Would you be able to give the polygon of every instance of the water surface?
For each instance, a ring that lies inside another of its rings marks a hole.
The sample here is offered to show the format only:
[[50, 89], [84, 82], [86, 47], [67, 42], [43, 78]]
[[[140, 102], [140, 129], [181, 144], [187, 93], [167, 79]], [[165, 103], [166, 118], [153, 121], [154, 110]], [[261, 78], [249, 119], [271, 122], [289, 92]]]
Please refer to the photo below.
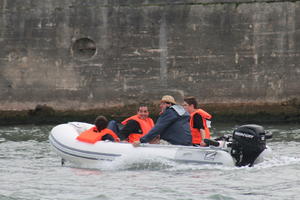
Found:
[[[273, 138], [267, 142], [273, 151], [273, 156], [266, 161], [251, 168], [245, 167], [240, 168], [231, 167], [200, 165], [178, 163], [153, 158], [144, 163], [144, 158], [135, 158], [131, 160], [119, 160], [99, 165], [96, 169], [85, 169], [76, 167], [69, 163], [62, 167], [60, 163], [60, 158], [51, 150], [48, 140], [48, 134], [53, 126], [20, 126], [0, 127], [0, 199], [16, 200], [21, 199], [35, 200], [46, 199], [69, 200], [117, 199], [148, 200], [152, 199], [193, 200], [206, 199], [217, 200], [224, 199], [228, 200], [277, 199], [299, 199], [300, 171], [300, 125], [282, 124], [280, 125], [264, 125], [265, 129], [273, 133]], [[229, 124], [215, 124], [213, 131], [215, 136], [231, 133], [235, 125]]]

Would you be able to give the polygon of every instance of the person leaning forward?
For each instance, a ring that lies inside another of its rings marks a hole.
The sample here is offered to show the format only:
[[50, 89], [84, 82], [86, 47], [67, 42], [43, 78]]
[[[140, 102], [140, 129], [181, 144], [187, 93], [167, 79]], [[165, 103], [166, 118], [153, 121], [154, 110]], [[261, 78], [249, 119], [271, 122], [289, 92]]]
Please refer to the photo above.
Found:
[[95, 120], [94, 124], [96, 125], [87, 130], [81, 133], [80, 134], [76, 139], [82, 142], [92, 143], [93, 144], [101, 140], [107, 140], [115, 142], [119, 142], [120, 140], [118, 136], [111, 130], [107, 128], [108, 122], [108, 120], [103, 116], [98, 116]]
[[177, 145], [192, 145], [192, 138], [190, 130], [189, 119], [189, 114], [185, 111], [183, 107], [179, 105], [177, 105], [175, 100], [171, 95], [166, 95], [162, 97], [160, 106], [161, 112], [159, 117], [154, 127], [145, 135], [137, 141], [132, 144], [136, 147], [140, 145], [140, 143], [147, 143], [151, 142], [159, 136], [161, 140], [162, 139], [172, 144]]

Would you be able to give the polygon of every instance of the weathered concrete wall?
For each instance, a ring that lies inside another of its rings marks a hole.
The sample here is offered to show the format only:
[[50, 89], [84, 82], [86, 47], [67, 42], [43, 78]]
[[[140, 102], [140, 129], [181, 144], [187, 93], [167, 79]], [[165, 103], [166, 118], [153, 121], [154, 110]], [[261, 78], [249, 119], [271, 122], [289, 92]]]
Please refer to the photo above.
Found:
[[219, 0], [172, 0], [167, 1], [157, 0], [44, 0], [0, 0], [0, 110], [20, 110], [33, 108], [38, 104], [46, 104], [56, 109], [88, 109], [129, 104], [145, 100], [157, 100], [164, 94], [170, 94], [179, 99], [187, 95], [194, 95], [204, 103], [231, 103], [235, 102], [248, 103], [280, 102], [295, 98], [300, 100], [300, 66], [300, 1], [267, 1], [241, 0], [237, 1]]

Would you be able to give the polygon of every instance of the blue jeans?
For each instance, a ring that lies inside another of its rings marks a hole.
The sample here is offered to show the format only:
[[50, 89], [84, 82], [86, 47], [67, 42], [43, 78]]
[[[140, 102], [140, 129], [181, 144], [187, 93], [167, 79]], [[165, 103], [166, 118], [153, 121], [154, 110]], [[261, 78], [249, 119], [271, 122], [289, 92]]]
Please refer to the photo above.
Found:
[[121, 124], [120, 126], [117, 122], [118, 121], [112, 120], [110, 121], [109, 122], [107, 128], [111, 130], [116, 133], [121, 140], [122, 140], [124, 139], [122, 135], [120, 133], [120, 128]]

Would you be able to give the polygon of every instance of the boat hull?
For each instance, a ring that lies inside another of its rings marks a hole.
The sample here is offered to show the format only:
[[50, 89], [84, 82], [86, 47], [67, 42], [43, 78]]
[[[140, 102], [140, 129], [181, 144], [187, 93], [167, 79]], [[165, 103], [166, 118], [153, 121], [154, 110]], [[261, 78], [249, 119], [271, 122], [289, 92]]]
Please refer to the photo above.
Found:
[[144, 144], [139, 147], [134, 147], [129, 143], [118, 143], [106, 141], [99, 141], [94, 144], [87, 143], [78, 141], [76, 138], [81, 132], [93, 126], [92, 124], [77, 122], [70, 122], [72, 123], [62, 124], [57, 126], [52, 129], [49, 136], [50, 143], [56, 153], [63, 159], [82, 166], [90, 165], [94, 165], [104, 161], [113, 161], [117, 159], [123, 159], [132, 156], [140, 156], [143, 158], [152, 158], [156, 157], [179, 162], [201, 164], [209, 164], [231, 166], [235, 165], [232, 157], [226, 149], [222, 147], [199, 147], [175, 145]]

